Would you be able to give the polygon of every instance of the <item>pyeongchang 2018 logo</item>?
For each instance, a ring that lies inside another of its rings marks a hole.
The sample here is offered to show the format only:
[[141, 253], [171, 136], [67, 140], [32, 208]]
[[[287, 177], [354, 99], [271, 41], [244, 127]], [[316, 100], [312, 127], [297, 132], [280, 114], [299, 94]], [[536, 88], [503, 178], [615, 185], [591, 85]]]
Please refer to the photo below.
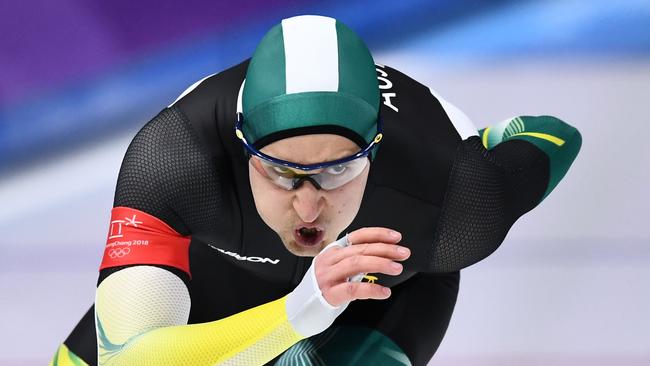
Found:
[[142, 222], [136, 220], [136, 216], [135, 214], [130, 218], [126, 217], [122, 220], [115, 220], [111, 221], [111, 225], [108, 240], [112, 239], [121, 238], [124, 236], [122, 232], [123, 226], [132, 226], [137, 228], [139, 224], [142, 224]]
[[136, 228], [144, 222], [138, 221], [135, 214], [131, 217], [124, 217], [123, 219], [113, 220], [111, 222], [108, 238], [109, 241], [106, 245], [106, 254], [110, 259], [117, 259], [122, 258], [130, 254], [132, 250], [130, 246], [145, 246], [149, 245], [149, 240], [135, 240], [131, 239], [127, 240], [122, 239], [125, 235], [123, 231], [130, 226]]

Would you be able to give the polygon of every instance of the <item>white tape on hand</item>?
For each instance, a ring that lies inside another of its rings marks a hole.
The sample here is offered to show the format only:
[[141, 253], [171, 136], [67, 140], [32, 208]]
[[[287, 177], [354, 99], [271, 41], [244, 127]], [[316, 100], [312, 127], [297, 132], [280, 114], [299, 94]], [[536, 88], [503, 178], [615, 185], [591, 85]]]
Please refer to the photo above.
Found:
[[[315, 274], [315, 270], [316, 256], [303, 278], [296, 288], [288, 295], [286, 303], [286, 310], [289, 321], [297, 332], [307, 337], [320, 333], [329, 327], [334, 321], [347, 307], [349, 302], [336, 306], [330, 305], [323, 296], [318, 284]], [[333, 246], [346, 247], [351, 245], [348, 238], [348, 234], [338, 240], [327, 245], [318, 255], [320, 255]], [[360, 274], [353, 277], [356, 278], [361, 275], [360, 281], [364, 276]]]
[[[343, 247], [347, 247], [351, 245], [353, 245], [352, 244], [349, 239], [349, 233], [345, 233], [347, 234], [342, 238], [336, 241], [331, 243], [324, 248], [321, 252], [321, 253], [335, 246]], [[347, 278], [348, 283], [349, 282], [359, 282], [364, 278], [367, 273], [360, 273], [358, 274]]]

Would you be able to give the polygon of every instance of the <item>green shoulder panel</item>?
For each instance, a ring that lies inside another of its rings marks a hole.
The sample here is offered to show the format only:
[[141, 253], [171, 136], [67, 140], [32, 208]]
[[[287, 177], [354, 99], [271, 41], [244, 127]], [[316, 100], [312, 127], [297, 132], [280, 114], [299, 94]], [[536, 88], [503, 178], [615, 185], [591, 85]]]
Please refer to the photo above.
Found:
[[578, 130], [572, 126], [555, 117], [549, 116], [519, 116], [478, 131], [484, 146], [490, 149], [502, 142], [514, 139], [518, 139], [530, 142], [541, 150], [548, 156], [550, 165], [550, 173], [549, 182], [543, 198], [547, 197], [564, 176], [579, 152], [582, 142], [582, 137]]
[[357, 326], [333, 326], [326, 331], [297, 343], [286, 351], [276, 362], [274, 366], [307, 365], [312, 366], [349, 365], [398, 366], [411, 365], [410, 361], [404, 352], [390, 338], [375, 330]]

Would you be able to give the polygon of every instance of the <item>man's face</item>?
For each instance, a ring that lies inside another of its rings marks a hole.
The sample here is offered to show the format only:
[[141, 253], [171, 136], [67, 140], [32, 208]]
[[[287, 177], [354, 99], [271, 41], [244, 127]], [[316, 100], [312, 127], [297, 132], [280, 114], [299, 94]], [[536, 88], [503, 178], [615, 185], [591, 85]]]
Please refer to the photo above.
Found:
[[[340, 234], [353, 220], [358, 212], [366, 185], [370, 164], [369, 162], [361, 174], [341, 187], [330, 191], [319, 190], [307, 179], [299, 188], [289, 191], [277, 186], [266, 178], [253, 166], [255, 157], [249, 159], [249, 173], [251, 188], [257, 210], [264, 222], [278, 234], [286, 248], [296, 256], [315, 256], [328, 244], [336, 240]], [[259, 150], [273, 157], [301, 164], [311, 164], [334, 160], [352, 155], [360, 150], [359, 146], [347, 138], [332, 134], [314, 134], [291, 137], [276, 141]], [[304, 225], [310, 226], [319, 225], [324, 231], [324, 238], [314, 245], [303, 245], [296, 238], [296, 230]]]

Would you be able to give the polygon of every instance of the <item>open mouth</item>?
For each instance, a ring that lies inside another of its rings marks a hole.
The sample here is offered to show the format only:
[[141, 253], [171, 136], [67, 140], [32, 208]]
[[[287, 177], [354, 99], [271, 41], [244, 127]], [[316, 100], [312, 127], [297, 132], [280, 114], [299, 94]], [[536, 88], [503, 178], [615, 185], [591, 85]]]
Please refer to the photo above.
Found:
[[294, 230], [294, 236], [298, 244], [306, 246], [313, 246], [320, 243], [323, 239], [324, 235], [324, 229], [317, 227], [301, 227], [298, 229]]

